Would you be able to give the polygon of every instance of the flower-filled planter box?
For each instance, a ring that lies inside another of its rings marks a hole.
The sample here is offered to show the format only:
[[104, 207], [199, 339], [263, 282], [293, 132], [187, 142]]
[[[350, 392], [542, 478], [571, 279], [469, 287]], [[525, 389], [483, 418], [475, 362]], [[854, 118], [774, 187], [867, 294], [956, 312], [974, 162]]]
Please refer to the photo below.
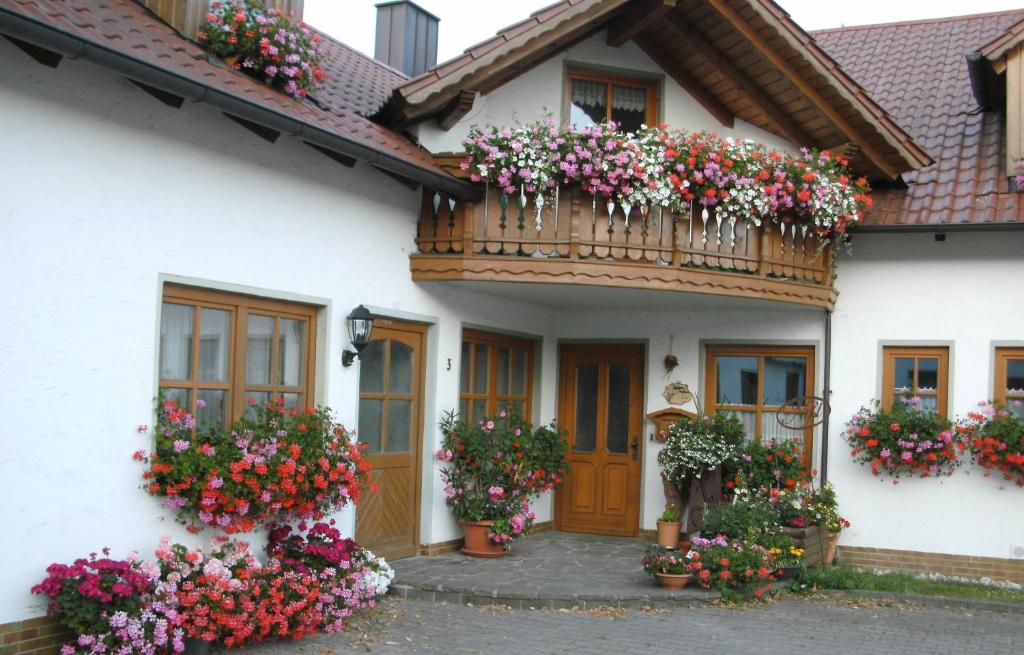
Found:
[[782, 533], [792, 538], [795, 547], [803, 550], [803, 565], [809, 567], [821, 564], [829, 547], [830, 536], [828, 532], [819, 525], [804, 528], [786, 527], [781, 528]]

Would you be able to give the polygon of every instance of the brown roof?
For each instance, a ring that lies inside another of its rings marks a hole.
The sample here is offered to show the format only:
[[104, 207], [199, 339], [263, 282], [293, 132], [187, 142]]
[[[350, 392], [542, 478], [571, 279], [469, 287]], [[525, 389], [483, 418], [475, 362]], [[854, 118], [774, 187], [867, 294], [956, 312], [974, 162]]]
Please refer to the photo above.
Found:
[[703, 98], [706, 107], [728, 124], [734, 116], [802, 144], [833, 147], [849, 142], [858, 143], [864, 156], [856, 165], [871, 176], [895, 176], [931, 162], [928, 155], [772, 0], [680, 0], [657, 20], [644, 22], [644, 14], [635, 10], [648, 6], [637, 0], [564, 0], [540, 10], [526, 20], [500, 31], [496, 36], [467, 50], [464, 54], [399, 86], [379, 116], [398, 125], [422, 120], [443, 110], [464, 90], [486, 92], [614, 21], [635, 21], [643, 26], [633, 38], [673, 78]]
[[880, 226], [1011, 223], [1024, 221], [1024, 209], [1020, 194], [1010, 192], [1005, 169], [1001, 112], [980, 112], [972, 91], [965, 57], [1001, 36], [1024, 18], [1024, 9], [997, 13], [815, 31], [814, 38], [937, 161], [933, 164], [903, 175], [907, 189], [878, 189], [875, 194], [876, 207], [865, 220], [865, 226]]
[[316, 95], [317, 100], [330, 105], [334, 108], [339, 105], [351, 108], [364, 117], [372, 116], [388, 98], [394, 88], [406, 82], [409, 78], [404, 73], [368, 56], [321, 32], [323, 38], [321, 49], [324, 58], [323, 67], [328, 76], [324, 86]]
[[453, 178], [434, 163], [430, 154], [404, 137], [359, 115], [368, 111], [387, 94], [388, 86], [401, 79], [401, 75], [379, 64], [370, 62], [347, 47], [330, 40], [326, 46], [329, 72], [347, 81], [324, 91], [319, 107], [312, 102], [298, 101], [218, 62], [132, 0], [0, 0], [0, 31], [45, 48], [91, 60], [110, 67], [129, 78], [153, 85], [151, 73], [158, 72], [164, 90], [194, 99], [237, 108], [237, 115], [266, 117], [284, 126], [281, 130], [303, 139], [406, 176], [465, 191], [470, 186]]

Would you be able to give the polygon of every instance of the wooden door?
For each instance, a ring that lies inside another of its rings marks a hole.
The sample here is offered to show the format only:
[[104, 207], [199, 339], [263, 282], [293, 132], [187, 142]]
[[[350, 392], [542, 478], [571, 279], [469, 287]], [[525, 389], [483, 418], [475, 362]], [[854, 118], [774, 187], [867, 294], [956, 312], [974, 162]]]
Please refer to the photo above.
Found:
[[363, 452], [372, 465], [371, 478], [379, 487], [378, 493], [365, 495], [357, 509], [356, 539], [372, 551], [389, 559], [407, 557], [416, 554], [419, 530], [419, 476], [422, 436], [422, 406], [424, 370], [425, 326], [384, 319], [376, 319], [371, 340], [360, 355], [360, 396], [358, 438], [369, 447]]
[[561, 347], [561, 360], [559, 424], [569, 431], [570, 447], [570, 470], [559, 492], [557, 524], [560, 530], [635, 537], [638, 529], [644, 418], [643, 409], [643, 349], [641, 345], [606, 345], [574, 344]]

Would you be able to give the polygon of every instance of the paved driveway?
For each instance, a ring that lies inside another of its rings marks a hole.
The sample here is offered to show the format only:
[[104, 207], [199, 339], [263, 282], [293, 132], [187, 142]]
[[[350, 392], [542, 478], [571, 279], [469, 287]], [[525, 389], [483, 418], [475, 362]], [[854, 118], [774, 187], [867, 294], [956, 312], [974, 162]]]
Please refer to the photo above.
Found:
[[295, 643], [277, 643], [246, 649], [246, 655], [281, 655], [298, 652], [314, 655], [355, 652], [381, 654], [434, 653], [479, 653], [487, 655], [549, 653], [707, 653], [775, 654], [806, 653], [833, 655], [844, 653], [913, 654], [1024, 655], [1024, 615], [986, 611], [939, 608], [833, 599], [825, 600], [786, 600], [740, 609], [706, 606], [659, 611], [627, 610], [514, 610], [498, 607], [472, 607], [389, 598], [378, 609], [356, 618], [345, 632]]

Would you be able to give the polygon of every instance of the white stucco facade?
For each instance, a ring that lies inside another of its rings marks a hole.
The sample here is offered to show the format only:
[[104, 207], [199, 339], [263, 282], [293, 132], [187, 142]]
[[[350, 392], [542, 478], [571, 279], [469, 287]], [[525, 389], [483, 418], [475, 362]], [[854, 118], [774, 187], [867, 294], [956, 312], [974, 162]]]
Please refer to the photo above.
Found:
[[629, 77], [649, 77], [659, 82], [659, 118], [671, 128], [692, 132], [706, 131], [728, 136], [751, 139], [777, 150], [795, 150], [794, 145], [783, 139], [736, 118], [733, 128], [725, 127], [653, 61], [632, 40], [618, 48], [607, 46], [607, 32], [600, 31], [541, 63], [487, 94], [478, 94], [471, 111], [449, 130], [444, 130], [431, 120], [418, 125], [418, 136], [422, 144], [433, 152], [458, 152], [462, 150], [462, 140], [473, 126], [489, 126], [502, 127], [542, 120], [550, 113], [559, 123], [564, 121], [567, 80], [566, 73], [568, 68], [585, 69]]
[[[0, 544], [0, 569], [0, 624], [43, 614], [44, 604], [27, 592], [48, 566], [110, 545], [115, 554], [150, 553], [163, 533], [188, 543], [210, 539], [212, 532], [193, 537], [174, 523], [172, 514], [139, 488], [142, 467], [130, 455], [151, 443], [135, 426], [153, 423], [162, 284], [170, 281], [319, 305], [316, 400], [334, 409], [341, 423], [357, 425], [359, 367], [342, 368], [340, 355], [347, 346], [345, 315], [361, 303], [379, 315], [428, 324], [422, 449], [420, 542], [434, 545], [462, 534], [445, 506], [435, 460], [441, 414], [458, 406], [462, 329], [468, 327], [524, 336], [536, 340], [532, 419], [543, 424], [557, 417], [558, 344], [579, 341], [640, 342], [646, 347], [644, 412], [664, 409], [663, 387], [680, 380], [703, 398], [708, 344], [802, 345], [815, 349], [815, 393], [822, 393], [825, 312], [779, 304], [662, 292], [412, 282], [409, 268], [420, 196], [369, 166], [343, 167], [288, 136], [271, 145], [205, 105], [168, 108], [122, 78], [84, 63], [66, 59], [57, 70], [39, 66], [5, 40], [0, 40], [0, 115], [6, 133], [0, 155], [0, 212], [5, 238], [0, 297], [6, 318], [0, 331], [0, 395], [9, 401], [0, 460], [0, 489], [9, 526]], [[838, 305], [833, 320], [833, 412], [829, 468], [845, 514], [854, 524], [842, 544], [1011, 557], [1024, 542], [1024, 510], [1016, 493], [966, 467], [952, 479], [881, 483], [851, 461], [840, 435], [843, 419], [880, 392], [879, 354], [883, 342], [951, 346], [951, 411], [960, 414], [991, 395], [993, 345], [1024, 344], [1023, 233], [948, 236], [856, 237], [853, 256], [841, 262]], [[436, 152], [457, 150], [470, 126], [531, 121], [561, 111], [567, 65], [659, 75], [662, 118], [672, 127], [749, 137], [783, 150], [793, 145], [739, 121], [728, 131], [631, 42], [612, 50], [599, 32], [477, 100], [472, 111], [448, 132], [428, 123], [418, 127], [423, 145]], [[652, 530], [664, 504], [656, 460], [659, 447], [644, 436], [640, 528]], [[551, 497], [535, 506], [541, 522], [553, 518]], [[680, 361], [669, 375], [662, 362], [670, 352]], [[346, 510], [340, 520], [351, 534], [354, 514]], [[815, 458], [822, 452], [821, 435], [815, 435]]]
[[854, 238], [852, 255], [840, 261], [837, 285], [840, 295], [833, 318], [832, 421], [828, 477], [836, 484], [842, 512], [854, 525], [843, 533], [840, 543], [845, 545], [1018, 559], [1024, 556], [1024, 509], [1019, 488], [997, 476], [985, 478], [982, 470], [968, 461], [949, 479], [903, 479], [898, 485], [872, 477], [870, 470], [855, 463], [840, 432], [851, 415], [882, 393], [881, 352], [884, 345], [949, 346], [949, 414], [960, 417], [994, 395], [994, 347], [1024, 344], [1024, 232], [988, 233], [948, 233], [944, 242], [929, 234], [897, 235], [859, 235]]

